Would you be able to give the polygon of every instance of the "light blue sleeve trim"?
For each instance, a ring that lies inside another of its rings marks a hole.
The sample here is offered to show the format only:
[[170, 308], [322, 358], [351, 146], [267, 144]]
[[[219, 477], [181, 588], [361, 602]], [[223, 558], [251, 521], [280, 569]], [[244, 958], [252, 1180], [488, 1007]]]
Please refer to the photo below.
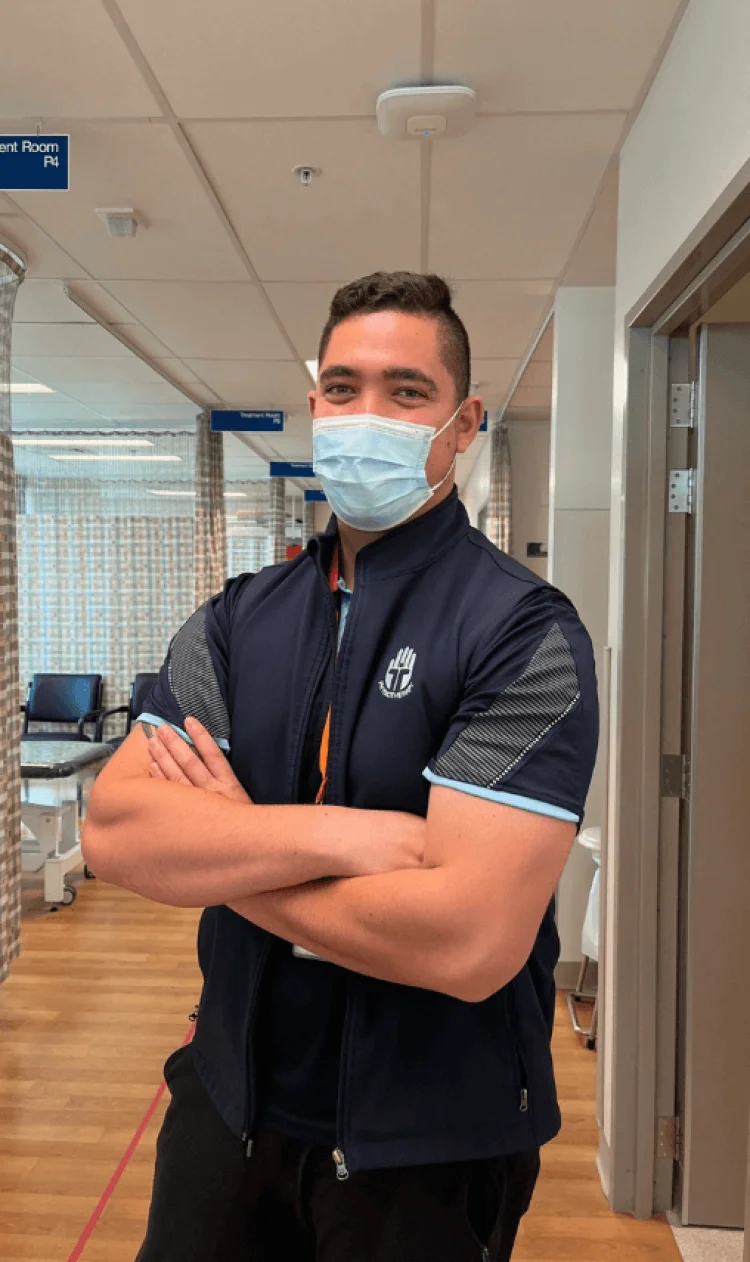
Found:
[[422, 774], [431, 783], [465, 793], [500, 804], [504, 804], [534, 813], [578, 824], [580, 820], [580, 816], [555, 805], [519, 795], [485, 788], [436, 776], [430, 769], [426, 768]]
[[[157, 726], [168, 725], [175, 731], [188, 743], [192, 745], [193, 743], [186, 731], [176, 725], [169, 722], [163, 718], [144, 711], [134, 722], [147, 722]], [[223, 751], [228, 752], [230, 748], [229, 743], [224, 738], [220, 738], [215, 742]]]

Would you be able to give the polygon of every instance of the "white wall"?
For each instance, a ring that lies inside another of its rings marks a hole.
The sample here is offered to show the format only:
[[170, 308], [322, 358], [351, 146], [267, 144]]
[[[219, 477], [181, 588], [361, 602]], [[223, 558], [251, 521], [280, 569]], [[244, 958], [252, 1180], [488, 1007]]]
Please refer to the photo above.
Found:
[[[616, 836], [615, 823], [619, 809], [617, 733], [619, 696], [623, 685], [617, 674], [622, 608], [621, 594], [623, 569], [622, 508], [627, 367], [625, 317], [630, 310], [658, 288], [732, 198], [750, 181], [750, 3], [746, 0], [692, 0], [621, 154], [616, 301], [613, 447], [612, 464], [609, 642], [613, 650], [609, 819], [610, 873], [627, 861], [627, 838]], [[604, 1133], [608, 1143], [612, 1132], [613, 1002], [612, 988], [605, 985], [604, 1104]], [[607, 889], [608, 955], [612, 955], [615, 900], [614, 880]]]
[[[607, 640], [612, 392], [614, 329], [614, 289], [610, 287], [562, 287], [555, 296], [554, 351], [549, 512], [549, 580], [572, 600], [594, 644], [599, 681], [603, 676], [604, 650]], [[580, 846], [574, 847], [559, 885], [557, 913], [561, 944], [561, 964], [581, 960], [581, 933], [593, 872], [592, 858]], [[585, 824], [601, 825], [604, 800], [604, 765], [599, 756], [587, 802]]]
[[511, 455], [513, 511], [513, 557], [543, 578], [547, 578], [547, 559], [528, 557], [525, 550], [529, 542], [541, 542], [546, 546], [548, 542], [550, 439], [550, 419], [528, 419], [521, 417], [506, 417]]

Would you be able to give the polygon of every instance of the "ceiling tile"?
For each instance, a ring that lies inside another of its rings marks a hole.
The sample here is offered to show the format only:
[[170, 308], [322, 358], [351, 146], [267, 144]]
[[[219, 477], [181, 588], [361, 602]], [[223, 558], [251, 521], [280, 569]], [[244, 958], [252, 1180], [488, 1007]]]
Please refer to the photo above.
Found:
[[187, 401], [183, 403], [164, 403], [154, 402], [149, 404], [137, 403], [125, 404], [104, 403], [100, 405], [104, 415], [112, 421], [142, 424], [151, 422], [166, 425], [175, 425], [181, 427], [186, 424], [192, 424], [195, 420], [198, 410], [195, 404]]
[[420, 72], [421, 0], [378, 0], [377, 4], [335, 0], [316, 5], [307, 0], [274, 0], [273, 5], [248, 5], [245, 0], [214, 0], [210, 5], [194, 0], [163, 0], [156, 6], [149, 0], [119, 0], [120, 8], [178, 116], [197, 118], [373, 114], [378, 93], [398, 83], [417, 80]]
[[266, 283], [265, 288], [274, 307], [282, 321], [300, 357], [304, 360], [316, 359], [322, 330], [327, 320], [331, 300], [342, 282]]
[[[90, 322], [58, 323], [26, 323], [15, 325], [13, 330], [12, 349], [14, 361], [23, 356], [46, 356], [126, 358], [130, 355], [127, 349], [101, 327]], [[76, 310], [69, 304], [72, 317]]]
[[489, 408], [504, 401], [518, 363], [516, 359], [484, 359], [472, 358], [472, 380], [476, 385], [476, 393], [480, 394]]
[[[112, 328], [123, 337], [135, 350], [139, 351], [150, 359], [164, 359], [175, 360], [167, 347], [147, 329], [136, 323], [130, 322], [125, 324], [113, 324]], [[113, 337], [111, 341], [117, 341]], [[123, 348], [127, 354], [127, 348]]]
[[19, 423], [49, 424], [54, 425], [65, 422], [76, 422], [86, 425], [95, 425], [101, 422], [101, 416], [92, 409], [74, 401], [62, 394], [50, 395], [21, 395], [13, 396], [11, 403], [12, 423], [14, 427]]
[[615, 162], [606, 176], [590, 219], [581, 238], [576, 247], [561, 279], [561, 284], [567, 286], [614, 286], [616, 278], [619, 164]]
[[[142, 123], [128, 125], [81, 123], [71, 126], [72, 181], [70, 191], [16, 192], [13, 199], [88, 271], [98, 279], [118, 278], [234, 280], [247, 275], [213, 208], [168, 126]], [[144, 218], [135, 238], [113, 239], [94, 213], [96, 208], [131, 207]]]
[[184, 407], [189, 407], [194, 417], [197, 410], [194, 404], [185, 398], [183, 394], [163, 380], [157, 379], [151, 383], [134, 384], [98, 382], [65, 382], [62, 388], [72, 397], [95, 408], [110, 416], [119, 408], [127, 409], [134, 405], [159, 406], [163, 404], [178, 404]]
[[[2, 217], [0, 227], [4, 243], [17, 251], [26, 261], [27, 267], [25, 285], [31, 279], [79, 278], [85, 275], [81, 266], [66, 252], [20, 212]], [[63, 193], [52, 194], [48, 192], [45, 196], [69, 196]]]
[[534, 351], [533, 358], [534, 362], [547, 362], [552, 363], [554, 355], [554, 321], [552, 318], [548, 323], [538, 342]]
[[306, 372], [294, 362], [269, 361], [188, 359], [187, 363], [207, 385], [231, 406], [257, 408], [270, 408], [304, 403], [306, 395], [312, 384]]
[[13, 364], [22, 371], [30, 374], [40, 381], [53, 387], [58, 383], [71, 382], [105, 383], [109, 385], [149, 383], [159, 381], [158, 375], [138, 358], [132, 356], [87, 358], [82, 356], [73, 357], [31, 356], [17, 355], [14, 351], [12, 359]]
[[[435, 145], [433, 160], [430, 253], [430, 267], [453, 278], [555, 278], [565, 265], [621, 133], [625, 115], [561, 116], [480, 118], [471, 133], [453, 142]], [[480, 190], [476, 196], [466, 196], [470, 189]]]
[[463, 281], [453, 285], [455, 306], [467, 327], [474, 356], [478, 359], [518, 359], [524, 354], [551, 300], [552, 283], [540, 281], [513, 282], [493, 281]]
[[549, 411], [551, 404], [551, 386], [527, 386], [523, 384], [519, 384], [510, 401], [509, 407], [515, 412], [529, 408], [536, 410], [545, 408]]
[[14, 311], [14, 330], [21, 323], [69, 323], [73, 321], [79, 323], [93, 321], [72, 303], [65, 294], [63, 284], [57, 281], [29, 279], [23, 282], [18, 291]]
[[436, 82], [462, 82], [478, 91], [480, 111], [629, 110], [661, 47], [681, 0], [628, 0], [625, 4], [595, 0], [482, 0], [436, 0], [435, 67]]
[[538, 361], [532, 357], [519, 382], [519, 388], [528, 389], [545, 389], [551, 399], [552, 381], [552, 362]]
[[[380, 136], [374, 121], [351, 121], [196, 124], [188, 127], [189, 135], [262, 281], [323, 281], [339, 276], [351, 279], [376, 270], [419, 269], [420, 203], [419, 148], [416, 143], [389, 143]], [[303, 162], [320, 168], [322, 173], [308, 188], [301, 185], [291, 168]]]
[[0, 80], [0, 118], [11, 119], [147, 116], [160, 112], [155, 101], [99, 0], [77, 0], [73, 3], [62, 3], [58, 0], [36, 0], [30, 4], [19, 3], [5, 6], [3, 16], [3, 42], [13, 55], [6, 58]]
[[219, 283], [112, 281], [107, 287], [133, 315], [163, 341], [177, 357], [240, 358], [250, 355], [278, 359], [291, 358], [292, 354], [268, 311], [258, 286], [248, 283]]

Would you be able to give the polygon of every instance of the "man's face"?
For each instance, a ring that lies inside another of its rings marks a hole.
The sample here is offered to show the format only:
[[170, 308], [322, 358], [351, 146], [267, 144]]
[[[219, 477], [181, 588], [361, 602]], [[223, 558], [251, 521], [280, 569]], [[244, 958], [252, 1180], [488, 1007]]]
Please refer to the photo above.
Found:
[[[457, 397], [456, 385], [440, 355], [440, 327], [435, 319], [391, 310], [350, 317], [334, 328], [323, 360], [319, 365], [317, 389], [309, 394], [311, 415], [317, 419], [366, 413], [442, 429], [461, 402], [462, 407], [453, 424], [433, 442], [426, 467], [428, 482], [434, 486], [446, 475], [456, 455], [465, 451], [474, 439], [483, 416], [483, 403], [476, 395], [464, 402]], [[446, 495], [452, 486], [449, 478], [445, 490]]]

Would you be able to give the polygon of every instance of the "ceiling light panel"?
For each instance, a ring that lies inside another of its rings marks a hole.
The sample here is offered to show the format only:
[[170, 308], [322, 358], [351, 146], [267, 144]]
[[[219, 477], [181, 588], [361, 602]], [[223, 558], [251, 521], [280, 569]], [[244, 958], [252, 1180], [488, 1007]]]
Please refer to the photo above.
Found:
[[445, 81], [449, 75], [476, 88], [484, 112], [629, 110], [679, 8], [680, 0], [630, 0], [623, 4], [604, 4], [599, 0], [535, 0], [504, 0], [501, 5], [495, 0], [441, 0], [436, 6], [435, 55], [435, 81]]
[[181, 462], [182, 458], [176, 455], [104, 454], [51, 454], [48, 459], [59, 461], [98, 463], [121, 462], [133, 463], [137, 462], [168, 463]]
[[[416, 79], [420, 74], [421, 6], [418, 0], [380, 0], [376, 3], [354, 3], [350, 0], [326, 0], [325, 4], [311, 4], [309, 0], [278, 0], [259, 9], [243, 0], [215, 0], [212, 5], [191, 4], [189, 22], [179, 0], [164, 0], [156, 6], [148, 0], [119, 0], [119, 6], [177, 114], [187, 118], [371, 115], [378, 90]], [[303, 153], [295, 162], [307, 160]]]
[[[388, 145], [379, 134], [374, 119], [319, 123], [308, 121], [256, 122], [188, 125], [188, 134], [262, 280], [328, 281], [333, 276], [356, 277], [381, 268], [418, 270], [420, 263], [420, 161], [418, 145]], [[324, 174], [306, 189], [289, 172], [300, 160], [312, 161]]]

